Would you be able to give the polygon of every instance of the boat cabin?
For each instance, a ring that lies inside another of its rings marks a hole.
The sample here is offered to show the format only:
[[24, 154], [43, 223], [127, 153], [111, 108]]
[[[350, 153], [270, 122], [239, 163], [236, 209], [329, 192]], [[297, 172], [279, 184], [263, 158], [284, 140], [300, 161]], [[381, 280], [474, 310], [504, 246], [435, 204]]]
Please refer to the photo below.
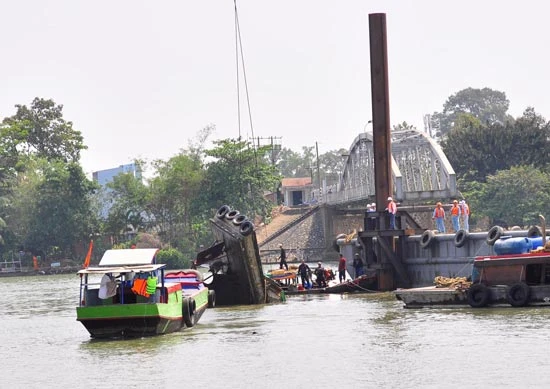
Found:
[[80, 287], [80, 306], [96, 306], [116, 304], [131, 304], [153, 302], [164, 303], [168, 302], [168, 295], [181, 289], [181, 283], [164, 283], [164, 264], [156, 264], [156, 254], [159, 249], [123, 249], [121, 250], [107, 250], [97, 267], [90, 267], [77, 271], [81, 278]]
[[529, 285], [539, 285], [550, 284], [550, 252], [535, 252], [515, 255], [484, 256], [475, 258], [473, 269], [472, 281], [483, 283], [488, 286], [507, 285], [511, 285], [519, 282], [523, 282]]

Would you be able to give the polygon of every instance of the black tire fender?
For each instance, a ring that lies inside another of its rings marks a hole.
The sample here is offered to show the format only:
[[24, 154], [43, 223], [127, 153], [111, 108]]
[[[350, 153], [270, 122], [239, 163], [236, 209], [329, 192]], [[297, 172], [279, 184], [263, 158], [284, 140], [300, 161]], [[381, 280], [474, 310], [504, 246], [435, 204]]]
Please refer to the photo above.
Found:
[[486, 241], [487, 244], [492, 246], [502, 235], [504, 231], [503, 228], [497, 225], [498, 226], [494, 226], [488, 231]]
[[216, 214], [216, 217], [220, 219], [223, 219], [227, 213], [229, 213], [231, 210], [229, 206], [227, 205], [223, 205], [223, 206], [219, 208]]
[[236, 218], [236, 217], [240, 215], [240, 212], [237, 210], [231, 210], [225, 214], [225, 218], [228, 220], [232, 220]]
[[467, 293], [467, 300], [469, 305], [474, 308], [479, 308], [487, 306], [489, 302], [490, 295], [490, 291], [488, 287], [481, 283], [477, 283], [470, 286]]
[[240, 232], [241, 235], [246, 236], [250, 235], [254, 230], [255, 227], [253, 223], [249, 220], [245, 220], [245, 221], [241, 223], [239, 232]]
[[195, 312], [196, 304], [194, 299], [192, 298], [184, 298], [182, 304], [182, 308], [183, 320], [186, 326], [189, 327], [193, 327], [195, 323]]
[[209, 290], [208, 295], [208, 308], [215, 308], [216, 304], [216, 295], [214, 290]]
[[506, 292], [507, 300], [513, 307], [521, 307], [527, 305], [529, 301], [530, 293], [530, 289], [528, 285], [524, 282], [520, 282], [510, 286]]
[[422, 233], [420, 241], [420, 246], [423, 248], [427, 248], [435, 238], [435, 235], [433, 231], [431, 230], [427, 230]]
[[468, 240], [469, 234], [466, 230], [460, 229], [462, 230], [457, 231], [454, 238], [454, 243], [456, 247], [463, 247], [467, 240]]
[[239, 214], [232, 220], [233, 224], [237, 226], [241, 225], [247, 218], [245, 215], [241, 214]]
[[543, 235], [541, 227], [540, 227], [536, 225], [531, 225], [533, 226], [530, 226], [527, 232], [527, 237], [538, 237]]

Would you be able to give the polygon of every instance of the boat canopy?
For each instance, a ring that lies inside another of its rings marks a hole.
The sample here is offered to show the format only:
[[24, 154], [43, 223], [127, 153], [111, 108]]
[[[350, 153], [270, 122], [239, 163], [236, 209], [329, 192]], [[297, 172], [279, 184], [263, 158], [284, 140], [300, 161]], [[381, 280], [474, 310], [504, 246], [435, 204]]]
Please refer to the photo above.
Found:
[[155, 256], [159, 249], [112, 249], [105, 252], [98, 266], [121, 266], [142, 265], [154, 263]]
[[78, 271], [77, 274], [95, 274], [118, 273], [128, 273], [132, 272], [136, 273], [145, 272], [152, 272], [165, 267], [165, 264], [149, 264], [147, 265], [125, 266], [111, 266], [95, 267], [91, 267], [84, 269]]

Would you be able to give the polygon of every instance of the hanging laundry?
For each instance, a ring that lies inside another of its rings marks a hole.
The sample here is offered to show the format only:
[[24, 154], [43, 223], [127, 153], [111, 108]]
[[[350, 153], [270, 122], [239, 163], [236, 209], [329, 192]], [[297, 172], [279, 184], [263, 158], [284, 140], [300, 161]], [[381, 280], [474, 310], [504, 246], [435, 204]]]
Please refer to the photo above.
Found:
[[115, 279], [111, 276], [107, 274], [104, 274], [101, 280], [100, 284], [100, 288], [98, 292], [98, 297], [101, 299], [106, 299], [115, 295], [116, 294], [117, 286]]

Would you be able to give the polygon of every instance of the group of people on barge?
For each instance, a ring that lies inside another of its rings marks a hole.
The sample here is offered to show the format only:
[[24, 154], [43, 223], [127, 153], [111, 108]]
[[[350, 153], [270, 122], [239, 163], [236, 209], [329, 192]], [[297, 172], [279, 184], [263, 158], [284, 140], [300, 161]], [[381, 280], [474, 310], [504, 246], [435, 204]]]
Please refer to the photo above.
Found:
[[[318, 262], [318, 265], [313, 271], [309, 266], [303, 259], [298, 267], [297, 273], [300, 277], [301, 284], [304, 289], [309, 289], [313, 287], [323, 288], [328, 286], [328, 281], [335, 279], [334, 272], [329, 268], [325, 268], [322, 263], [323, 262]], [[315, 280], [313, 279], [313, 275], [315, 275]]]
[[[468, 205], [464, 199], [459, 202], [459, 201], [455, 199], [452, 205], [450, 210], [452, 225], [455, 233], [456, 232], [462, 229], [469, 233], [469, 221], [470, 209]], [[446, 233], [445, 220], [446, 215], [445, 210], [441, 202], [437, 202], [436, 206], [433, 211], [432, 218], [436, 224], [436, 228], [439, 233]]]

